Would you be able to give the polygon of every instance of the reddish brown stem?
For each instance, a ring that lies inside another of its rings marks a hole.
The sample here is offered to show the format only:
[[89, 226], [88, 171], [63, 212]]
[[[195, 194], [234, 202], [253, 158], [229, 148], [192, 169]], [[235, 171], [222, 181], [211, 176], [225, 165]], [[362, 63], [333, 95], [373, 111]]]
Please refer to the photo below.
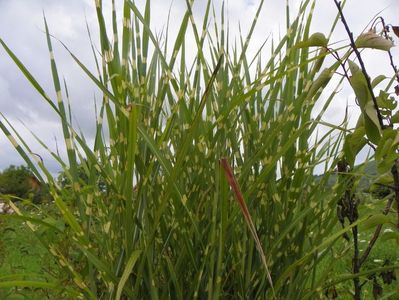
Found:
[[274, 288], [273, 282], [262, 246], [258, 237], [255, 226], [253, 222], [247, 206], [245, 202], [244, 198], [241, 192], [240, 187], [234, 175], [233, 171], [228, 162], [226, 158], [220, 159], [220, 163], [225, 173], [227, 180], [233, 191], [239, 204], [241, 210], [244, 216], [246, 222], [255, 241], [255, 243], [266, 271], [267, 277], [271, 287], [274, 299], [277, 299]]

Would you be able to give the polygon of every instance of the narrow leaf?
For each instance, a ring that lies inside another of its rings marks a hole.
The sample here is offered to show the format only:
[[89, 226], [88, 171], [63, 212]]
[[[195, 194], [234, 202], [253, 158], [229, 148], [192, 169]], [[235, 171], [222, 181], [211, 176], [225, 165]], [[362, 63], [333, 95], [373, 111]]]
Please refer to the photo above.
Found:
[[131, 273], [134, 266], [142, 251], [140, 250], [135, 250], [131, 255], [126, 265], [120, 280], [118, 284], [117, 290], [116, 297], [115, 299], [119, 300], [121, 297], [123, 288], [127, 281]]
[[390, 221], [389, 217], [381, 213], [382, 214], [377, 214], [370, 217], [361, 225], [361, 229], [364, 230], [371, 229], [375, 227], [380, 224], [384, 224], [389, 222]]

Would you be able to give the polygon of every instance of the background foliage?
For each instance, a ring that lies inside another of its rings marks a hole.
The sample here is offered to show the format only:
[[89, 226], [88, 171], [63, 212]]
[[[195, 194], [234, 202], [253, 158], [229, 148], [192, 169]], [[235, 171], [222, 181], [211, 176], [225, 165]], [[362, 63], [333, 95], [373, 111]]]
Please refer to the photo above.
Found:
[[28, 179], [32, 174], [27, 167], [23, 166], [18, 167], [11, 165], [0, 173], [0, 192], [4, 194], [12, 194], [18, 197], [24, 198], [28, 198], [31, 187], [29, 183]]

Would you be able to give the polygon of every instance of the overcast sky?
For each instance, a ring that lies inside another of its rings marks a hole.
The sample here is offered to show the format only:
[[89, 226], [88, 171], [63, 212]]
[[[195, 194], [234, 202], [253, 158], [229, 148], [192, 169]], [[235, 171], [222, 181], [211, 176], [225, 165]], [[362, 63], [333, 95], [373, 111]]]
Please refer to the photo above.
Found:
[[[66, 44], [87, 66], [94, 66], [86, 29], [85, 17], [96, 41], [97, 25], [93, 0], [0, 0], [0, 36], [34, 75], [49, 95], [53, 96], [52, 81], [46, 42], [43, 30], [43, 12], [45, 13], [51, 33]], [[20, 72], [1, 47], [0, 52], [0, 112], [4, 114], [29, 142], [33, 151], [42, 154], [50, 170], [54, 173], [59, 169], [33, 140], [22, 124], [21, 121], [55, 151], [56, 147], [56, 138], [60, 133], [60, 126], [57, 118]], [[93, 106], [94, 97], [97, 91], [58, 43], [54, 42], [56, 59], [60, 72], [67, 82], [75, 117], [87, 137], [91, 137], [94, 131]], [[376, 14], [380, 12], [387, 22], [398, 26], [399, 0], [349, 0], [345, 12], [351, 28], [355, 35], [363, 30]], [[252, 49], [256, 49], [270, 33], [278, 33], [279, 29], [284, 30], [285, 0], [266, 0], [253, 39]], [[230, 22], [230, 30], [233, 37], [238, 35], [238, 23], [246, 35], [258, 5], [257, 0], [229, 0], [227, 6]], [[327, 33], [337, 11], [332, 0], [319, 0], [316, 9], [313, 30]], [[352, 115], [355, 120], [357, 114], [353, 94], [346, 88], [324, 117], [327, 121], [338, 123], [342, 118], [346, 103], [353, 107]], [[12, 164], [18, 165], [24, 163], [4, 135], [0, 131], [0, 170]], [[171, 1], [167, 0], [154, 0], [152, 4], [152, 29], [159, 33], [163, 29]], [[385, 55], [380, 55], [374, 51], [366, 56], [371, 75], [384, 73], [391, 74]], [[173, 0], [171, 32], [176, 32], [179, 22], [174, 22], [181, 17], [185, 9], [185, 0]], [[205, 0], [195, 0], [194, 15], [200, 19], [204, 9]], [[340, 23], [333, 40], [347, 39]], [[290, 1], [293, 10], [298, 7], [300, 1], [294, 0]], [[111, 0], [103, 0], [107, 12]], [[395, 57], [399, 62], [398, 50], [394, 49]], [[216, 7], [220, 6], [220, 1], [214, 0]], [[135, 1], [141, 5], [144, 1]], [[62, 139], [57, 141], [62, 145]]]

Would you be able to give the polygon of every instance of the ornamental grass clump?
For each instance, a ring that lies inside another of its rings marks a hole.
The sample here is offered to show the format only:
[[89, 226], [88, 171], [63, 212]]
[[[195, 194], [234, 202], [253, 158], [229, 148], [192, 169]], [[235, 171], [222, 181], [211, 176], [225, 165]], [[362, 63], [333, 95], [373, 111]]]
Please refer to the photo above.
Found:
[[[187, 1], [187, 8], [174, 41], [167, 33], [163, 40], [151, 30], [151, 1], [146, 1], [144, 11], [140, 11], [133, 0], [123, 0], [122, 22], [118, 22], [117, 9], [113, 0], [111, 29], [106, 27], [101, 0], [95, 0], [100, 35], [99, 54], [93, 51], [97, 69], [95, 73], [87, 67], [64, 45], [67, 53], [97, 87], [103, 98], [95, 117], [96, 129], [94, 145], [87, 143], [87, 137], [72, 125], [73, 106], [68, 106], [52, 47], [54, 42], [45, 18], [45, 27], [56, 99], [51, 99], [36, 79], [1, 39], [1, 45], [33, 86], [58, 116], [62, 127], [67, 156], [63, 157], [42, 142], [43, 151], [47, 151], [58, 161], [63, 174], [63, 184], [47, 170], [46, 163], [37, 156], [3, 115], [0, 126], [40, 182], [47, 185], [58, 209], [44, 219], [31, 218], [21, 210], [16, 210], [58, 262], [64, 277], [55, 279], [4, 281], [1, 286], [23, 286], [52, 289], [62, 297], [96, 299], [216, 299], [221, 298], [266, 299], [294, 299], [323, 285], [316, 278], [316, 268], [340, 233], [330, 236], [331, 229], [336, 225], [335, 208], [339, 195], [331, 193], [326, 184], [340, 148], [342, 132], [332, 137], [334, 126], [323, 136], [317, 134], [323, 114], [336, 93], [324, 90], [339, 64], [322, 69], [325, 50], [296, 47], [300, 41], [309, 40], [314, 1], [303, 1], [295, 18], [290, 20], [288, 5], [286, 34], [278, 41], [269, 42], [270, 50], [261, 49], [251, 58], [247, 51], [265, 1], [260, 2], [249, 32], [233, 43], [226, 22], [224, 5], [218, 18], [208, 0], [201, 24], [192, 17], [192, 1]], [[220, 162], [230, 165], [248, 214], [244, 217]], [[193, 62], [188, 59], [186, 40], [189, 32], [195, 43]], [[316, 180], [314, 174], [317, 165], [325, 165], [323, 179]], [[320, 112], [313, 109], [323, 92], [326, 101]], [[247, 216], [253, 222], [248, 231]], [[327, 47], [326, 37], [321, 46]]]

